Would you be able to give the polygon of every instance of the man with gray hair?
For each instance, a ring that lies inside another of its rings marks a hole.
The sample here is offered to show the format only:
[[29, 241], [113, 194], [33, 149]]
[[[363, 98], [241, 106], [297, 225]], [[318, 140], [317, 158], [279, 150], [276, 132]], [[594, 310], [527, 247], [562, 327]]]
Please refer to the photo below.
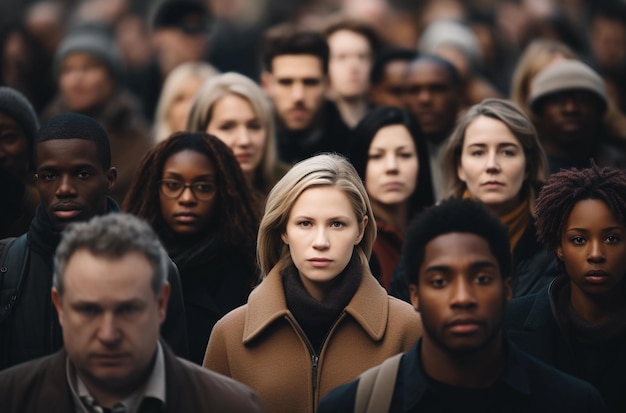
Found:
[[170, 291], [167, 275], [168, 257], [157, 236], [148, 224], [130, 214], [114, 214], [97, 216], [88, 221], [70, 225], [64, 233], [54, 258], [55, 269], [52, 292], [52, 299], [62, 327], [65, 349], [52, 355], [25, 363], [0, 373], [0, 404], [5, 412], [42, 412], [51, 410], [68, 412], [183, 412], [204, 411], [227, 412], [263, 412], [257, 395], [249, 388], [233, 380], [176, 357], [166, 343], [159, 340], [159, 328], [165, 317]]

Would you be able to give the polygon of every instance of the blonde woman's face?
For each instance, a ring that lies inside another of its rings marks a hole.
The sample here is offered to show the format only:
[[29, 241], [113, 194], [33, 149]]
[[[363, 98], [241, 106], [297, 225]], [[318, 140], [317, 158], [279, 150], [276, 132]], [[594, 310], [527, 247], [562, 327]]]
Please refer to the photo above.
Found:
[[309, 294], [318, 300], [322, 299], [333, 285], [332, 281], [344, 270], [352, 256], [354, 248], [361, 241], [367, 221], [367, 217], [357, 218], [347, 195], [341, 190], [332, 186], [321, 186], [308, 188], [298, 197], [291, 210], [282, 240], [288, 246], [291, 257], [303, 283]]
[[197, 77], [188, 77], [183, 83], [173, 99], [166, 116], [172, 132], [185, 131], [188, 117], [194, 97], [197, 92], [203, 83], [203, 80]]
[[512, 211], [520, 203], [520, 191], [527, 176], [525, 155], [522, 146], [515, 136], [503, 122], [489, 117], [481, 116], [470, 123], [466, 130], [462, 150], [460, 162], [457, 168], [457, 173], [460, 180], [466, 183], [468, 189], [472, 196], [482, 202], [499, 216]]
[[267, 129], [253, 108], [249, 101], [239, 95], [229, 94], [217, 101], [213, 107], [212, 117], [207, 127], [206, 132], [218, 138], [231, 148], [245, 175], [251, 176], [261, 163], [265, 145], [267, 140]]

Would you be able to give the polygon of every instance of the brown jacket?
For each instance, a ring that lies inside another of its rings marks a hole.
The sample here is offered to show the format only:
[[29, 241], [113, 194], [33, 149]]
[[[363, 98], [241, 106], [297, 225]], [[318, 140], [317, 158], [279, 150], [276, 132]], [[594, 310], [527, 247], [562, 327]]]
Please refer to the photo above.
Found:
[[[248, 388], [228, 378], [203, 369], [185, 360], [177, 358], [165, 343], [161, 342], [163, 347], [166, 375], [166, 404], [162, 410], [152, 403], [144, 402], [138, 410], [142, 413], [160, 412], [165, 413], [191, 412], [242, 413], [260, 413], [264, 411], [256, 394]], [[52, 355], [30, 361], [0, 372], [0, 409], [3, 413], [76, 412], [70, 388], [66, 379], [66, 351], [62, 350]]]
[[210, 337], [203, 366], [233, 378], [249, 386], [259, 394], [267, 410], [273, 413], [284, 412], [315, 412], [320, 399], [335, 387], [355, 379], [358, 375], [397, 353], [407, 351], [421, 335], [421, 322], [418, 315], [410, 305], [388, 295], [368, 270], [364, 271], [362, 279], [357, 291], [329, 332], [318, 358], [293, 315], [287, 307], [280, 273], [275, 267], [265, 279], [250, 295], [247, 304], [234, 310], [221, 319], [215, 326]]

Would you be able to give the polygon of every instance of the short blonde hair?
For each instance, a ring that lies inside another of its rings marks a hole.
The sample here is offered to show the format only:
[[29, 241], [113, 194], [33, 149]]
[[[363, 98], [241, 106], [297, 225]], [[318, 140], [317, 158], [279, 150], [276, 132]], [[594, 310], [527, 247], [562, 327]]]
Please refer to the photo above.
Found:
[[167, 138], [173, 133], [178, 131], [172, 130], [167, 120], [167, 114], [182, 85], [190, 77], [199, 79], [203, 82], [210, 78], [219, 74], [219, 71], [209, 64], [202, 62], [187, 62], [179, 65], [173, 70], [169, 74], [164, 82], [155, 114], [154, 135], [157, 143]]
[[268, 196], [264, 215], [261, 222], [257, 240], [257, 257], [262, 272], [265, 276], [276, 264], [281, 270], [291, 263], [291, 258], [287, 247], [282, 240], [292, 207], [303, 192], [311, 187], [328, 186], [336, 187], [344, 192], [348, 197], [358, 220], [368, 218], [358, 250], [362, 262], [366, 264], [370, 257], [373, 245], [376, 238], [376, 225], [369, 199], [364, 186], [355, 169], [346, 159], [338, 155], [330, 154], [323, 154], [309, 158], [294, 165], [274, 187]]
[[228, 72], [207, 80], [196, 96], [191, 108], [186, 129], [192, 132], [205, 132], [211, 121], [215, 104], [224, 97], [228, 95], [235, 95], [243, 98], [249, 102], [259, 120], [264, 127], [267, 134], [260, 165], [254, 179], [256, 188], [267, 194], [274, 183], [275, 165], [277, 157], [274, 119], [271, 104], [262, 89], [250, 78], [235, 72]]
[[548, 173], [546, 155], [540, 142], [535, 128], [529, 118], [513, 103], [507, 100], [491, 98], [484, 100], [480, 103], [473, 106], [459, 119], [454, 130], [448, 139], [443, 153], [442, 164], [443, 171], [448, 190], [448, 196], [460, 198], [468, 187], [458, 176], [457, 171], [461, 161], [461, 157], [466, 130], [473, 121], [482, 116], [498, 120], [505, 124], [519, 142], [523, 149], [526, 161], [525, 171], [527, 176], [520, 191], [525, 199], [530, 199], [531, 211], [534, 211], [535, 199], [541, 186], [545, 183]]

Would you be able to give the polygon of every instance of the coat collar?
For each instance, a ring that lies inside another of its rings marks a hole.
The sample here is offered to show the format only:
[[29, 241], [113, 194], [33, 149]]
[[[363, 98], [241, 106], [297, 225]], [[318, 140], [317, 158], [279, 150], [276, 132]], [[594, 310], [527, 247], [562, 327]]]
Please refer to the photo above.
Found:
[[[243, 343], [247, 344], [252, 341], [277, 320], [286, 317], [293, 317], [286, 304], [285, 294], [279, 269], [275, 266], [259, 286], [249, 295], [243, 334]], [[389, 310], [387, 293], [384, 289], [372, 275], [366, 266], [358, 289], [343, 312], [349, 314], [374, 341], [382, 340], [386, 329]]]

